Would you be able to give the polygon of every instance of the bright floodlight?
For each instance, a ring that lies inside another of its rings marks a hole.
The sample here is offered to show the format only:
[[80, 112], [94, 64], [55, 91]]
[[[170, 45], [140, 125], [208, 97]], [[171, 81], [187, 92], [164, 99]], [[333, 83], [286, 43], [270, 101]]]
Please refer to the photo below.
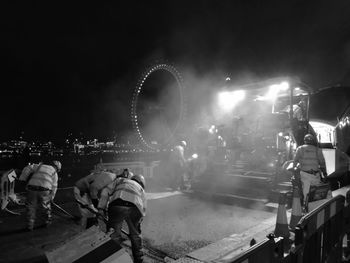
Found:
[[218, 98], [219, 104], [222, 109], [226, 110], [230, 110], [234, 108], [237, 104], [237, 103], [245, 98], [245, 91], [241, 90], [236, 90], [238, 91], [227, 91], [219, 93]]
[[285, 91], [289, 89], [289, 83], [287, 82], [283, 82], [279, 84], [276, 84], [269, 86], [269, 90], [267, 94], [264, 97], [265, 100], [270, 100], [274, 101], [277, 97], [278, 93], [281, 91]]

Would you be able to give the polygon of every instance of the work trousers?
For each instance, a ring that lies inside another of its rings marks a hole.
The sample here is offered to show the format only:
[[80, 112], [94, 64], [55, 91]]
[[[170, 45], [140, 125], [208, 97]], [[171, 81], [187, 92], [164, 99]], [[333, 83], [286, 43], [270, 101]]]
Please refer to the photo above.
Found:
[[44, 213], [45, 217], [45, 224], [47, 225], [51, 223], [52, 222], [51, 201], [52, 197], [51, 196], [51, 191], [49, 190], [42, 191], [32, 190], [28, 189], [27, 192], [26, 209], [27, 207], [27, 225], [28, 229], [33, 229], [35, 223], [36, 217], [36, 215], [38, 208]]
[[303, 191], [304, 201], [306, 197], [310, 190], [310, 186], [312, 185], [316, 185], [321, 183], [321, 181], [319, 173], [313, 174], [302, 171], [300, 171], [300, 177], [302, 185]]
[[108, 228], [106, 229], [113, 228], [115, 232], [110, 236], [114, 240], [119, 244], [122, 242], [122, 238], [121, 233], [123, 221], [125, 220], [128, 226], [129, 232], [129, 237], [131, 242], [132, 248], [132, 252], [135, 263], [139, 263], [143, 262], [142, 240], [141, 231], [141, 224], [143, 216], [142, 215], [136, 206], [129, 206], [111, 205], [108, 209], [108, 215], [109, 219], [108, 224]]

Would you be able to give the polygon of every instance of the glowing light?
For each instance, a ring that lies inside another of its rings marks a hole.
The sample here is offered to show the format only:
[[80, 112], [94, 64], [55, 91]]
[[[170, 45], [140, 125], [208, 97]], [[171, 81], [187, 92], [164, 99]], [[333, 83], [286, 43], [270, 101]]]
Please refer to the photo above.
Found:
[[289, 83], [287, 82], [283, 82], [279, 84], [279, 88], [281, 91], [285, 91], [289, 89]]
[[192, 156], [193, 159], [197, 159], [198, 158], [198, 154], [196, 153], [195, 152]]
[[274, 167], [275, 165], [275, 164], [271, 162], [271, 163], [268, 164], [268, 167]]
[[209, 133], [212, 134], [214, 134], [216, 131], [215, 125], [212, 125], [209, 129]]
[[275, 101], [280, 91], [287, 91], [289, 88], [289, 83], [287, 82], [281, 82], [280, 84], [276, 84], [269, 86], [269, 90], [265, 96], [261, 97], [261, 96], [256, 99], [257, 100], [266, 100]]
[[245, 98], [245, 91], [241, 90], [237, 90], [235, 91], [228, 91], [222, 92], [218, 94], [218, 99], [220, 107], [225, 110], [232, 110], [237, 104], [237, 103]]
[[[331, 125], [328, 123], [317, 121], [309, 121], [310, 124], [315, 131], [317, 135], [318, 141], [321, 143], [334, 143], [334, 133], [335, 127]], [[345, 122], [344, 125], [345, 127]]]

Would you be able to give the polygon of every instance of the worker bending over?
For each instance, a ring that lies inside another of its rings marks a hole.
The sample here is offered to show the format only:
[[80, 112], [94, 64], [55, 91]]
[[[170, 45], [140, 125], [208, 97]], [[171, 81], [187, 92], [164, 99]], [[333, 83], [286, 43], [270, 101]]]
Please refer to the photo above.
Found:
[[97, 210], [92, 203], [92, 200], [90, 196], [90, 186], [95, 180], [98, 175], [99, 177], [99, 173], [95, 172], [93, 172], [88, 175], [80, 179], [75, 183], [74, 190], [74, 194], [75, 198], [79, 203], [80, 204], [79, 209], [81, 216], [80, 225], [84, 228], [88, 228], [96, 223], [96, 219], [95, 214], [88, 210], [91, 210], [97, 212]]
[[53, 161], [53, 162], [34, 164], [26, 166], [23, 170], [20, 176], [19, 180], [26, 182], [27, 197], [26, 201], [27, 215], [27, 230], [32, 231], [34, 227], [36, 216], [36, 210], [38, 209], [38, 205], [43, 209], [46, 215], [46, 219], [45, 223], [46, 227], [52, 223], [51, 204], [56, 194], [58, 183], [58, 173], [62, 167], [61, 163], [58, 161]]
[[131, 241], [133, 258], [135, 263], [139, 263], [143, 262], [141, 227], [142, 220], [146, 213], [145, 180], [142, 175], [134, 175], [131, 179], [123, 178], [119, 178], [102, 190], [98, 208], [99, 212], [105, 216], [108, 214], [108, 220], [107, 230], [113, 228], [114, 232], [111, 236], [111, 238], [120, 244], [122, 242], [122, 238], [121, 234], [123, 221], [125, 220], [128, 226], [129, 232], [129, 237]]

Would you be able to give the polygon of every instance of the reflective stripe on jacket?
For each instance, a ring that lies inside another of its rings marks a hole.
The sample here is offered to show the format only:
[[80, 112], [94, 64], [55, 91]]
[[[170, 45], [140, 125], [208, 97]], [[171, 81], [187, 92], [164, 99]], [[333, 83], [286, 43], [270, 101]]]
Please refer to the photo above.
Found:
[[53, 166], [50, 165], [40, 164], [30, 179], [28, 183], [28, 185], [39, 186], [52, 190], [54, 196], [57, 190], [58, 178], [58, 176], [56, 170]]
[[100, 201], [98, 207], [102, 209], [107, 209], [108, 204], [119, 198], [120, 199], [133, 203], [139, 210], [143, 216], [145, 216], [147, 203], [146, 200], [145, 192], [140, 184], [133, 180], [124, 178], [120, 178], [111, 184], [102, 191]]
[[315, 146], [306, 144], [306, 145], [299, 146], [296, 151], [296, 155], [295, 156], [294, 161], [299, 163], [300, 165], [300, 169], [303, 171], [318, 171], [321, 167], [321, 169], [325, 169], [326, 168], [325, 161], [322, 151], [322, 150]]
[[26, 166], [23, 169], [19, 178], [19, 180], [23, 181], [27, 181], [29, 176], [36, 171], [40, 164], [30, 164]]

